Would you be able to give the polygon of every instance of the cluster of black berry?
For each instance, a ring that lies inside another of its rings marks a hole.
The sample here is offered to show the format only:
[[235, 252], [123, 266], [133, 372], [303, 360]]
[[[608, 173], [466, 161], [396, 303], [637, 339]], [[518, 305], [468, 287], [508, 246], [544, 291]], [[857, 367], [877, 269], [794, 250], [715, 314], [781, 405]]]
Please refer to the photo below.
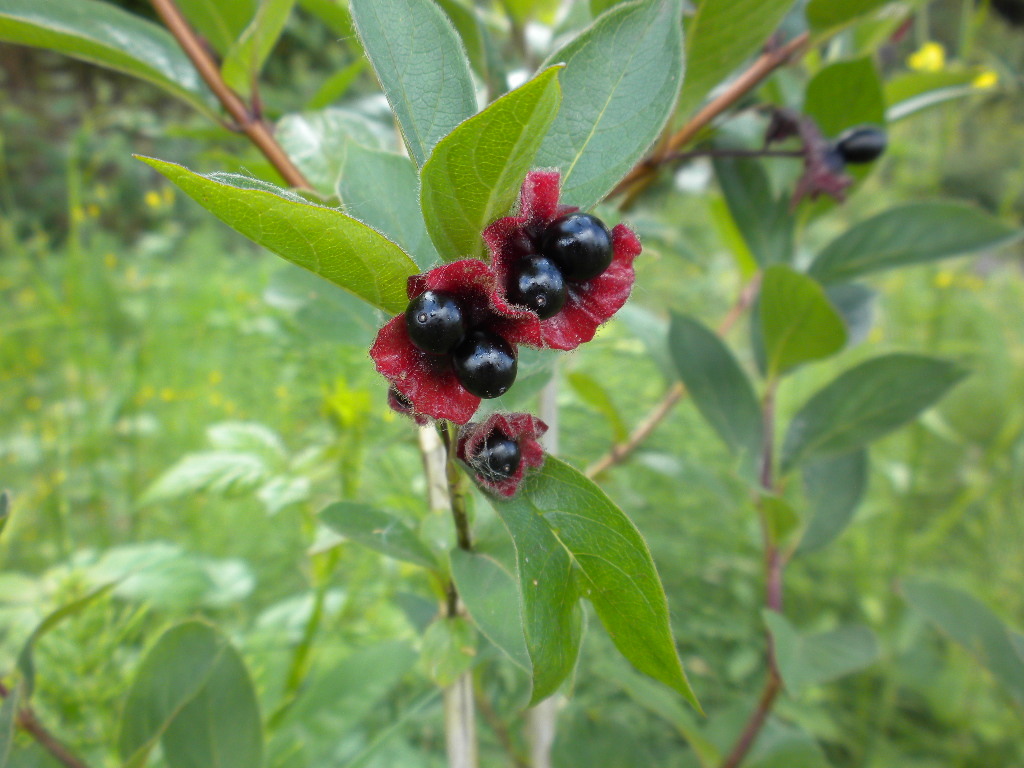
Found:
[[542, 321], [557, 314], [565, 305], [568, 294], [567, 282], [584, 283], [603, 273], [612, 264], [613, 250], [611, 233], [602, 221], [589, 214], [574, 212], [559, 217], [541, 229], [526, 226], [510, 244], [511, 256], [517, 260], [508, 277], [506, 292], [510, 301], [533, 310]]

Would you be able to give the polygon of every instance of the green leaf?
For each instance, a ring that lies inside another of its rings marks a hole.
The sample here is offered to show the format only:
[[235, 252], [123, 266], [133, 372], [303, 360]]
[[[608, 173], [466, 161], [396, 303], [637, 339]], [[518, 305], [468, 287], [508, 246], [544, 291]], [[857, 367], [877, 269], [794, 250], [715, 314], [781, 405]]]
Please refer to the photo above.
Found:
[[340, 108], [329, 108], [318, 111], [288, 114], [278, 121], [275, 130], [275, 138], [317, 191], [325, 195], [334, 194], [349, 141], [354, 141], [371, 148], [380, 149], [385, 146], [379, 127], [361, 114]]
[[299, 0], [299, 4], [303, 9], [316, 16], [326, 24], [337, 37], [344, 40], [355, 36], [355, 30], [347, 3], [343, 0]]
[[521, 24], [532, 18], [538, 19], [549, 24], [554, 21], [554, 15], [561, 4], [558, 0], [502, 0], [502, 4], [516, 21]]
[[8, 490], [3, 490], [0, 494], [0, 534], [3, 533], [10, 518], [10, 496]]
[[784, 265], [775, 265], [764, 271], [759, 304], [762, 331], [764, 338], [769, 379], [781, 375], [804, 363], [825, 358], [842, 349], [847, 339], [846, 327], [841, 317], [828, 300], [824, 290], [816, 281]]
[[688, 55], [687, 79], [683, 87], [678, 112], [684, 116], [689, 116], [713, 88], [728, 77], [751, 56], [757, 54], [771, 35], [778, 27], [793, 4], [793, 0], [702, 0], [695, 14], [687, 25], [686, 40]]
[[320, 521], [335, 532], [381, 554], [433, 570], [437, 569], [438, 563], [430, 549], [407, 524], [395, 516], [363, 504], [348, 502], [337, 502], [323, 509], [319, 514]]
[[252, 185], [253, 180], [227, 174], [211, 177], [198, 175], [181, 166], [152, 158], [138, 157], [172, 181], [180, 188], [234, 229], [287, 260], [315, 273], [390, 314], [402, 313], [408, 302], [405, 289], [406, 279], [419, 271], [414, 262], [396, 245], [369, 227], [337, 210], [301, 202], [288, 192], [267, 184]]
[[759, 502], [767, 525], [768, 533], [773, 543], [783, 542], [791, 533], [799, 527], [801, 521], [798, 512], [783, 498], [778, 496], [764, 495]]
[[893, 208], [855, 225], [825, 247], [816, 257], [808, 273], [823, 283], [845, 281], [871, 272], [932, 261], [998, 247], [1019, 239], [1024, 231], [1012, 227], [972, 206], [951, 202], [932, 202], [905, 205]]
[[798, 694], [809, 688], [858, 671], [870, 665], [878, 658], [880, 651], [874, 633], [866, 626], [852, 625], [821, 633], [808, 635], [798, 632], [782, 614], [766, 610], [763, 616], [772, 636], [779, 670], [786, 688], [793, 694]]
[[349, 89], [369, 63], [365, 57], [360, 57], [325, 80], [306, 106], [309, 110], [317, 110], [325, 108], [342, 97]]
[[739, 456], [749, 471], [762, 451], [763, 429], [761, 409], [750, 381], [729, 349], [717, 335], [694, 318], [673, 314], [669, 334], [669, 347], [679, 375], [699, 411], [735, 455]]
[[875, 306], [878, 296], [877, 291], [859, 283], [839, 283], [829, 285], [824, 289], [831, 304], [842, 317], [847, 331], [847, 348], [852, 347], [866, 340], [874, 324]]
[[848, 370], [816, 393], [796, 414], [789, 426], [784, 443], [782, 464], [784, 471], [809, 458], [823, 458], [847, 453], [878, 439], [909, 422], [933, 405], [964, 377], [966, 372], [950, 361], [918, 355], [894, 353], [871, 359]]
[[157, 85], [216, 120], [217, 112], [212, 95], [187, 57], [170, 34], [161, 27], [122, 10], [109, 3], [95, 0], [0, 0], [0, 41], [48, 49], [104, 67], [119, 71]]
[[105, 595], [114, 587], [115, 583], [106, 583], [94, 589], [78, 599], [64, 605], [47, 615], [33, 630], [23, 645], [17, 658], [16, 665], [22, 676], [22, 695], [26, 701], [32, 696], [34, 690], [35, 678], [34, 652], [36, 643], [47, 633], [67, 618], [80, 612], [96, 600]]
[[178, 7], [189, 22], [216, 51], [222, 55], [228, 51], [245, 29], [256, 10], [256, 0], [232, 0], [228, 3], [221, 0], [177, 0]]
[[500, 93], [506, 90], [504, 70], [500, 53], [478, 7], [468, 0], [436, 0], [454, 26], [466, 48], [470, 63], [485, 84], [495, 93]]
[[468, 60], [458, 36], [444, 13], [430, 0], [351, 0], [352, 15], [364, 48], [398, 121], [411, 155], [418, 165], [423, 165], [438, 141], [476, 112], [476, 99]]
[[349, 140], [342, 163], [337, 190], [343, 206], [349, 214], [384, 234], [413, 256], [421, 270], [426, 270], [437, 261], [438, 255], [427, 233], [420, 207], [417, 170], [407, 157], [368, 148]]
[[583, 402], [593, 408], [604, 417], [611, 429], [615, 442], [624, 442], [628, 437], [628, 428], [606, 388], [594, 378], [582, 372], [572, 372], [566, 377], [569, 384]]
[[550, 693], [570, 673], [579, 641], [578, 628], [573, 631], [572, 608], [577, 594], [588, 597], [619, 651], [641, 671], [671, 687], [699, 707], [683, 671], [670, 629], [667, 601], [645, 541], [628, 517], [593, 483], [576, 470], [549, 455], [542, 469], [529, 476], [516, 496], [509, 500], [491, 499], [492, 504], [509, 529], [516, 547], [519, 584], [523, 602], [526, 640], [534, 670], [534, 702]]
[[428, 628], [422, 639], [421, 660], [427, 675], [438, 687], [445, 688], [453, 684], [461, 675], [472, 667], [477, 653], [477, 635], [473, 625], [461, 617], [450, 618], [442, 617], [434, 621]]
[[805, 11], [807, 21], [810, 27], [816, 32], [829, 31], [845, 25], [854, 21], [860, 16], [877, 9], [891, 0], [844, 0], [840, 2], [833, 0], [811, 0], [807, 4]]
[[251, 22], [240, 36], [233, 44], [225, 57], [221, 67], [222, 75], [227, 85], [247, 99], [250, 95], [266, 60], [283, 32], [296, 0], [260, 0], [260, 4]]
[[803, 478], [805, 486], [810, 519], [799, 546], [799, 552], [808, 552], [821, 549], [836, 539], [850, 523], [867, 487], [868, 475], [868, 458], [866, 450], [860, 449], [844, 455], [807, 462], [803, 468]]
[[1006, 689], [1020, 707], [1024, 707], [1024, 657], [1018, 652], [1020, 640], [990, 608], [973, 596], [959, 589], [937, 583], [920, 580], [909, 580], [902, 585], [902, 591], [909, 604], [956, 642], [960, 644], [991, 672], [996, 681]]
[[254, 689], [242, 659], [224, 636], [210, 625], [197, 621], [189, 621], [168, 629], [142, 661], [126, 700], [118, 744], [119, 753], [127, 768], [136, 768], [144, 764], [150, 752], [160, 740], [168, 768], [258, 768], [262, 763], [262, 727]]
[[869, 57], [837, 62], [821, 69], [808, 84], [804, 104], [804, 112], [816, 120], [825, 137], [835, 137], [847, 128], [864, 124], [885, 125], [886, 117], [885, 112], [886, 104], [881, 81], [873, 60]]
[[937, 72], [908, 72], [894, 76], [885, 83], [885, 92], [886, 102], [889, 106], [887, 117], [890, 122], [901, 120], [926, 108], [940, 104], [950, 100], [980, 93], [972, 84], [978, 74], [978, 69], [947, 70]]
[[684, 71], [680, 0], [649, 0], [622, 5], [601, 16], [595, 23], [547, 59], [548, 65], [563, 61], [566, 67], [561, 80], [565, 99], [561, 110], [537, 154], [537, 166], [556, 167], [562, 171], [561, 203], [589, 209], [602, 199], [629, 171], [655, 141], [673, 110]]
[[200, 492], [228, 495], [249, 492], [268, 479], [272, 470], [260, 456], [249, 453], [222, 451], [206, 451], [186, 455], [158, 477], [145, 491], [140, 499], [140, 504], [146, 505], [179, 498]]
[[2, 705], [0, 705], [0, 768], [7, 768], [13, 742], [15, 722], [21, 699], [21, 684], [20, 682], [12, 689], [8, 690], [7, 694], [3, 699]]
[[560, 92], [557, 75], [560, 67], [550, 67], [524, 85], [500, 98], [477, 115], [465, 121], [439, 142], [422, 168], [421, 206], [428, 230], [441, 257], [448, 261], [465, 257], [481, 257], [484, 252], [482, 230], [497, 218], [507, 214], [516, 199], [525, 175], [532, 165], [540, 143], [558, 110]]
[[765, 266], [777, 263], [789, 263], [793, 257], [794, 219], [790, 211], [790, 201], [783, 195], [776, 196], [772, 189], [763, 164], [756, 160], [745, 158], [715, 158], [714, 169], [730, 213], [747, 246], [759, 265]]
[[506, 654], [512, 661], [524, 669], [530, 671], [530, 659], [525, 640], [518, 592], [514, 576], [510, 573], [495, 559], [485, 554], [470, 552], [456, 548], [451, 551], [452, 576], [459, 594], [471, 618], [483, 635]]

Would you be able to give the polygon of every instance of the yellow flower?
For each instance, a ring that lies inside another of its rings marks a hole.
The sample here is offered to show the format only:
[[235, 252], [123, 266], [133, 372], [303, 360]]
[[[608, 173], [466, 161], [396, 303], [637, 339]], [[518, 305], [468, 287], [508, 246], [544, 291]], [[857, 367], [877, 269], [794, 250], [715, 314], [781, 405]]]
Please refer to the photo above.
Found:
[[160, 195], [156, 190], [151, 190], [146, 192], [144, 199], [146, 206], [156, 209], [162, 206], [162, 200]]
[[953, 284], [955, 277], [954, 273], [948, 270], [941, 270], [935, 275], [934, 282], [937, 288], [948, 288]]
[[985, 90], [994, 88], [999, 82], [999, 76], [994, 70], [986, 69], [977, 75], [972, 82], [974, 88]]
[[937, 72], [941, 71], [945, 68], [946, 60], [945, 48], [940, 43], [932, 42], [927, 42], [917, 51], [908, 58], [908, 64], [912, 70], [924, 72]]

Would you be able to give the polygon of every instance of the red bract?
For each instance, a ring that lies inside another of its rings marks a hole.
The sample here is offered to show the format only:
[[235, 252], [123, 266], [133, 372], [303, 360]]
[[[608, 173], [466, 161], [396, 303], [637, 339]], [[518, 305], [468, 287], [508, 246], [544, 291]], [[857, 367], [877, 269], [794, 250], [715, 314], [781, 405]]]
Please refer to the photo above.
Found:
[[[457, 453], [458, 458], [467, 465], [480, 485], [498, 495], [510, 497], [516, 493], [527, 468], [539, 468], [544, 462], [544, 452], [537, 439], [549, 429], [544, 422], [529, 414], [521, 413], [506, 414], [494, 413], [485, 422], [467, 424], [460, 432]], [[510, 477], [496, 481], [481, 474], [478, 460], [486, 444], [496, 436], [511, 439], [518, 444], [520, 455], [519, 465]]]
[[[567, 282], [568, 297], [564, 308], [551, 318], [540, 321], [541, 346], [569, 351], [592, 339], [598, 327], [612, 317], [625, 304], [635, 280], [633, 261], [641, 251], [640, 242], [630, 229], [620, 224], [613, 228], [613, 262], [604, 273], [586, 282]], [[492, 254], [492, 263], [497, 280], [496, 304], [509, 305], [505, 293], [510, 271], [517, 260], [524, 257], [526, 240], [535, 243], [546, 226], [557, 217], [578, 210], [574, 207], [559, 205], [559, 173], [555, 171], [533, 171], [528, 174], [521, 190], [518, 214], [497, 220], [485, 229], [483, 236]]]
[[[447, 419], [463, 425], [470, 419], [480, 403], [480, 398], [468, 392], [460, 383], [452, 367], [451, 355], [432, 355], [415, 347], [409, 337], [404, 314], [393, 318], [380, 330], [369, 352], [377, 369], [411, 405], [411, 412], [436, 419]], [[519, 343], [536, 344], [539, 339], [539, 320], [531, 313], [495, 300], [495, 278], [490, 266], [478, 260], [464, 259], [439, 266], [424, 274], [409, 277], [406, 293], [411, 300], [427, 289], [450, 293], [456, 297], [469, 328], [486, 330], [503, 338], [514, 346]]]

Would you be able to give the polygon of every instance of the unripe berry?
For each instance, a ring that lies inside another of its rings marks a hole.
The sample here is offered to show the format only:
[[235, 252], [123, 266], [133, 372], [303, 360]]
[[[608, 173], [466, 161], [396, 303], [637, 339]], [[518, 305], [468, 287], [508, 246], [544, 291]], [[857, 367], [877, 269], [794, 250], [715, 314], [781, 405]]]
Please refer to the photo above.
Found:
[[406, 324], [410, 339], [414, 345], [422, 351], [437, 355], [449, 354], [465, 337], [465, 322], [460, 308], [453, 295], [440, 291], [426, 290], [411, 301], [405, 313]]
[[479, 330], [471, 332], [459, 346], [454, 350], [452, 359], [454, 369], [463, 388], [477, 397], [488, 399], [498, 397], [505, 393], [514, 382], [517, 372], [517, 361], [515, 352], [511, 345], [500, 337]]
[[555, 263], [559, 268], [565, 281], [585, 282], [603, 273], [613, 261], [613, 249], [611, 233], [600, 220], [589, 214], [575, 212], [560, 217], [550, 223], [544, 233], [541, 245], [541, 254]]

